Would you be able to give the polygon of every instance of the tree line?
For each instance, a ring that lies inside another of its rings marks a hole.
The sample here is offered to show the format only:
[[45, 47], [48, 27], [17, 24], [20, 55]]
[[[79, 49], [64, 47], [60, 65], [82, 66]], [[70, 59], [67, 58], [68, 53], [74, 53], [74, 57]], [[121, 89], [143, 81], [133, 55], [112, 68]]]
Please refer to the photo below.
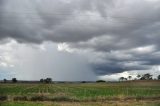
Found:
[[[40, 81], [38, 82], [43, 83], [51, 83], [52, 82], [52, 78], [48, 78], [44, 79], [40, 79]], [[5, 83], [9, 82], [16, 83], [18, 82], [17, 78], [12, 78], [11, 80], [3, 79], [4, 84]], [[30, 82], [32, 82], [31, 80]]]
[[[135, 77], [137, 78], [132, 79], [134, 78], [130, 75], [126, 78], [127, 77], [120, 77], [119, 80], [120, 81], [134, 80], [160, 80], [160, 75], [158, 75], [156, 79], [153, 79], [153, 75], [149, 74], [151, 73], [147, 73], [142, 75], [139, 74]], [[44, 79], [43, 78], [38, 81], [41, 83], [52, 83], [52, 78], [48, 78]], [[5, 83], [10, 82], [14, 83], [18, 82], [17, 78], [12, 78], [12, 80], [3, 79], [4, 84]], [[107, 81], [99, 80], [97, 81], [95, 82], [105, 82]], [[82, 83], [85, 83], [83, 80]]]
[[[153, 79], [153, 75], [149, 74], [151, 73], [147, 73], [142, 75], [138, 74], [135, 79], [134, 77], [134, 80], [160, 80], [160, 75], [156, 76], [158, 77]], [[122, 81], [133, 80], [131, 75], [130, 74], [127, 78], [123, 77], [121, 77], [120, 76], [119, 81]]]

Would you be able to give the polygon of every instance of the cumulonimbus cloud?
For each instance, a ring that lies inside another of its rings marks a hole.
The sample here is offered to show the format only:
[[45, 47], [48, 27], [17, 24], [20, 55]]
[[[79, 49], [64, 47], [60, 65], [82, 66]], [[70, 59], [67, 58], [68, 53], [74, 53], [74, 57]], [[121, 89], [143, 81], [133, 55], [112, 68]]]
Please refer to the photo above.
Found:
[[84, 55], [88, 58], [91, 65], [97, 74], [101, 74], [121, 72], [125, 70], [142, 70], [147, 69], [154, 65], [159, 65], [160, 63], [158, 54], [160, 49], [159, 47], [160, 35], [159, 37], [160, 19], [160, 2], [158, 1], [140, 0], [142, 1], [136, 0], [133, 1], [129, 0], [122, 0], [124, 1], [116, 0], [102, 0], [98, 2], [97, 0], [44, 0], [46, 1], [38, 0], [16, 0], [12, 1], [10, 0], [0, 1], [0, 41], [8, 38], [12, 38], [22, 43], [34, 43], [38, 44], [46, 41], [50, 41], [58, 43], [66, 43], [69, 50], [86, 51], [81, 54]]

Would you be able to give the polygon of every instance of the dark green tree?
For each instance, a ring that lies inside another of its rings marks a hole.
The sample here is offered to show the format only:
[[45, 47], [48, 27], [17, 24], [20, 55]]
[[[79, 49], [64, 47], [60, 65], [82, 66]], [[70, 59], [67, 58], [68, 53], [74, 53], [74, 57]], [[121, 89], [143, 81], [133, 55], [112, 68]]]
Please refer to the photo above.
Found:
[[52, 82], [52, 78], [47, 78], [43, 81], [46, 83], [51, 83]]
[[132, 76], [128, 76], [128, 79], [131, 80], [132, 78]]
[[126, 79], [124, 77], [120, 77], [119, 80], [120, 81], [124, 81]]
[[139, 75], [138, 73], [137, 78], [140, 79], [141, 77], [140, 73]]
[[40, 79], [40, 82], [43, 83], [44, 81], [44, 79]]
[[98, 83], [107, 82], [103, 80], [98, 80], [96, 82]]
[[140, 79], [141, 80], [152, 80], [152, 75], [149, 73], [147, 73], [143, 75], [142, 76]]
[[12, 78], [12, 82], [15, 83], [17, 82], [17, 79], [16, 78]]
[[7, 81], [7, 79], [3, 79], [3, 82], [6, 83]]
[[160, 75], [159, 76], [158, 74], [157, 79], [160, 80]]

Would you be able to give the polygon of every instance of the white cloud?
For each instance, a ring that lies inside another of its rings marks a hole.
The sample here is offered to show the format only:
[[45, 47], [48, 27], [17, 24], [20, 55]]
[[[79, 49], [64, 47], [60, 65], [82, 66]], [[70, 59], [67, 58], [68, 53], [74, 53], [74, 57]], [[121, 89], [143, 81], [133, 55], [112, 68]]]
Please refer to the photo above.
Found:
[[108, 75], [103, 75], [98, 77], [98, 79], [100, 79], [108, 81], [118, 81], [120, 77], [128, 78], [128, 76], [132, 76], [132, 79], [138, 78], [136, 77], [139, 73], [139, 75], [147, 74], [145, 73], [149, 73], [154, 76], [153, 77], [153, 78], [157, 78], [158, 75], [160, 75], [160, 67], [158, 64], [157, 66], [153, 66], [148, 70], [138, 70], [126, 71], [119, 73], [112, 74]]
[[0, 66], [7, 67], [9, 65], [6, 63], [2, 62], [1, 61]]
[[68, 47], [70, 46], [66, 43], [61, 43], [59, 44], [58, 45], [58, 50], [61, 51], [65, 51], [70, 53], [74, 52], [74, 50]]
[[134, 52], [140, 54], [146, 54], [151, 53], [155, 51], [156, 51], [156, 49], [155, 45], [148, 45], [150, 46], [139, 47], [132, 49], [129, 51]]

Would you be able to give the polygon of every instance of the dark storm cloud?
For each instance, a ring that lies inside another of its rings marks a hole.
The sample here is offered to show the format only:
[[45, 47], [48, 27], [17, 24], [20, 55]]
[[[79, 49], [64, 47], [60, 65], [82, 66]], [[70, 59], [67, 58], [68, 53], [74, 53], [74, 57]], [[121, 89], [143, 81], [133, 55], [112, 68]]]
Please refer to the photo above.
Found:
[[86, 28], [85, 32], [82, 24], [81, 26], [81, 20], [78, 19], [79, 15], [85, 17], [84, 21], [86, 21], [87, 17], [89, 17], [82, 13], [85, 12], [100, 11], [105, 8], [100, 9], [101, 5], [104, 7], [111, 3], [109, 2], [101, 1], [103, 2], [98, 4], [96, 0], [92, 1], [90, 0], [86, 1], [84, 0], [68, 1], [60, 0], [61, 1], [52, 0], [43, 1], [35, 0], [37, 1], [27, 0], [22, 1], [18, 0], [14, 1], [6, 0], [1, 11], [3, 11], [1, 15], [2, 17], [1, 22], [0, 20], [1, 26], [1, 39], [8, 37], [15, 38], [17, 41], [22, 42], [28, 42], [37, 43], [49, 40], [57, 42], [74, 42], [91, 38], [93, 36], [102, 35], [100, 34], [105, 32], [99, 31], [101, 29], [96, 27], [92, 28], [89, 28], [90, 25], [84, 25]]
[[[69, 46], [69, 49], [74, 49], [82, 51], [84, 50], [88, 51], [87, 53], [90, 57], [94, 57], [90, 63], [96, 73], [100, 74], [113, 73], [121, 72], [127, 70], [142, 70], [151, 68], [151, 67], [160, 63], [159, 58], [160, 44], [159, 46], [160, 36], [160, 13], [159, 15], [160, 7], [160, 1], [142, 0], [122, 0], [103, 0], [99, 1], [95, 0], [44, 0], [13, 0], [15, 1], [7, 0], [0, 0], [0, 39], [13, 38], [19, 42], [24, 43], [41, 43], [45, 41], [50, 41], [60, 43], [66, 42]], [[100, 52], [103, 56], [94, 56]], [[100, 59], [105, 62], [102, 63], [98, 63], [99, 58]], [[93, 55], [89, 50], [96, 52]]]
[[[104, 62], [103, 63], [95, 62], [96, 60], [96, 58], [93, 64], [92, 62], [91, 64], [95, 72], [96, 73], [102, 75], [114, 73], [117, 73], [125, 71], [140, 70], [145, 70], [150, 69], [152, 65], [160, 65], [159, 63], [159, 61], [160, 63], [159, 58], [154, 57], [150, 54], [144, 54], [146, 55], [142, 54], [130, 53], [129, 54], [121, 52], [115, 53], [111, 52], [107, 54], [105, 52], [103, 53], [106, 54], [102, 59], [104, 60]], [[105, 60], [107, 60], [106, 62]]]
[[101, 75], [110, 74], [122, 72], [126, 70], [128, 71], [137, 70], [145, 70], [149, 68], [148, 66], [141, 66], [143, 65], [139, 66], [134, 65], [136, 66], [130, 66], [126, 67], [122, 65], [124, 64], [116, 64], [116, 61], [115, 63], [109, 64], [95, 64], [92, 66], [95, 71], [95, 73]]

